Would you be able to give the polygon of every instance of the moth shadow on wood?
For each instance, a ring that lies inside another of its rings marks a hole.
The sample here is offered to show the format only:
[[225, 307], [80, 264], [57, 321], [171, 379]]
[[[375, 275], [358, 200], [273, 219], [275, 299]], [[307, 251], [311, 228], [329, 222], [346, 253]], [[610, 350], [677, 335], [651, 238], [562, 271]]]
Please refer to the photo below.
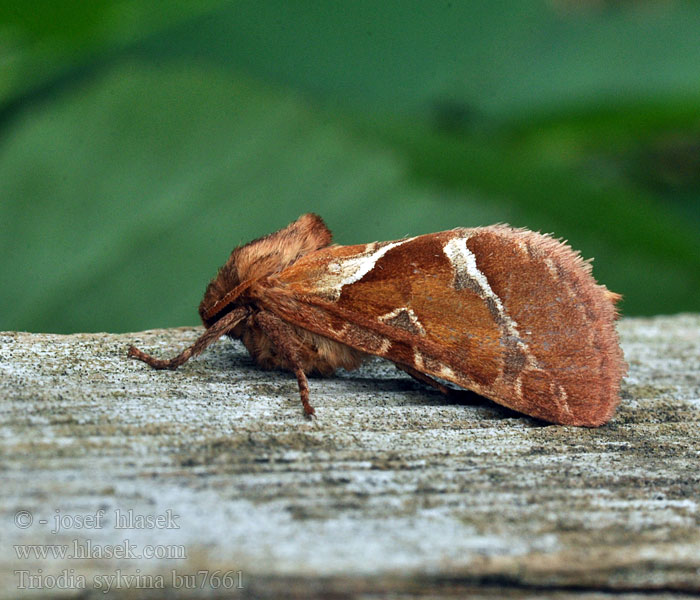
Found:
[[[401, 403], [416, 406], [446, 406], [455, 405], [469, 407], [485, 408], [499, 418], [508, 419], [525, 419], [537, 426], [547, 426], [552, 424], [539, 419], [525, 415], [509, 408], [496, 404], [489, 399], [475, 392], [455, 387], [446, 382], [435, 380], [443, 386], [443, 389], [438, 389], [414, 378], [402, 377], [385, 377], [379, 378], [370, 376], [364, 377], [349, 372], [338, 377], [344, 381], [358, 385], [370, 392], [385, 393], [418, 392]], [[323, 379], [321, 376], [313, 379]], [[404, 370], [397, 366], [398, 370]]]

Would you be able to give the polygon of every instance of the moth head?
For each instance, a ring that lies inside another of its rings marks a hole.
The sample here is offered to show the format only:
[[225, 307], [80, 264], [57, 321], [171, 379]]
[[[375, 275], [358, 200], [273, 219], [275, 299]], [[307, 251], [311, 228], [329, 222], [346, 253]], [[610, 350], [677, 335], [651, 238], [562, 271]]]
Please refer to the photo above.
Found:
[[226, 262], [219, 270], [216, 277], [208, 284], [204, 297], [199, 307], [199, 313], [205, 326], [209, 327], [235, 307], [239, 298], [254, 282], [281, 271], [306, 254], [330, 245], [333, 236], [319, 215], [307, 213], [283, 229], [235, 248]]

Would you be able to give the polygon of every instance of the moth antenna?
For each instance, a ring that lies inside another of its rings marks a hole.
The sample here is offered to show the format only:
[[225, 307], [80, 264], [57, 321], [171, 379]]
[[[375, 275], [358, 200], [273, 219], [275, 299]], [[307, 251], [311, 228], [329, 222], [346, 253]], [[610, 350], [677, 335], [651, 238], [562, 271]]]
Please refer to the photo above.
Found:
[[213, 305], [207, 309], [203, 316], [204, 319], [210, 319], [215, 315], [221, 311], [227, 306], [233, 302], [247, 289], [256, 281], [251, 279], [243, 282], [230, 291]]
[[194, 343], [177, 356], [168, 360], [158, 359], [144, 352], [131, 345], [128, 350], [128, 355], [144, 362], [156, 369], [175, 369], [193, 357], [197, 356], [212, 343], [220, 337], [232, 329], [241, 321], [248, 316], [249, 312], [247, 308], [241, 307], [230, 312], [210, 326]]

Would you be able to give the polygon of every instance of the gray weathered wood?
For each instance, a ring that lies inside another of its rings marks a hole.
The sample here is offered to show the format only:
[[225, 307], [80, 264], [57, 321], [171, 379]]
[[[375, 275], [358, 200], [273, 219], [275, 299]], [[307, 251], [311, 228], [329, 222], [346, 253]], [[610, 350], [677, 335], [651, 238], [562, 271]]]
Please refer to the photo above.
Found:
[[[619, 325], [630, 373], [622, 389], [622, 405], [611, 423], [599, 429], [547, 426], [486, 403], [474, 405], [449, 400], [415, 382], [389, 364], [375, 359], [360, 371], [310, 381], [317, 421], [303, 419], [295, 380], [290, 374], [259, 371], [239, 344], [223, 339], [205, 354], [174, 372], [158, 372], [125, 357], [129, 343], [167, 357], [191, 343], [200, 330], [192, 328], [125, 334], [44, 335], [8, 332], [0, 334], [1, 584], [3, 597], [52, 597], [57, 594], [102, 596], [109, 577], [123, 576], [116, 584], [118, 597], [143, 597], [127, 574], [162, 575], [168, 588], [175, 576], [195, 575], [200, 590], [178, 589], [182, 597], [362, 596], [380, 592], [435, 597], [540, 597], [548, 593], [563, 598], [598, 589], [600, 596], [659, 598], [700, 595], [700, 431], [700, 315], [624, 320]], [[19, 558], [16, 544], [67, 545], [92, 543], [94, 552], [127, 541], [138, 554], [149, 544], [185, 550], [185, 559]], [[115, 510], [141, 515], [172, 515], [171, 528], [116, 529]], [[53, 531], [57, 511], [69, 520], [94, 514], [106, 511], [100, 528]], [[17, 589], [26, 570], [44, 587], [66, 568], [71, 589]], [[243, 591], [235, 589], [238, 579], [203, 582], [198, 570], [242, 572]], [[169, 591], [154, 590], [152, 598]]]

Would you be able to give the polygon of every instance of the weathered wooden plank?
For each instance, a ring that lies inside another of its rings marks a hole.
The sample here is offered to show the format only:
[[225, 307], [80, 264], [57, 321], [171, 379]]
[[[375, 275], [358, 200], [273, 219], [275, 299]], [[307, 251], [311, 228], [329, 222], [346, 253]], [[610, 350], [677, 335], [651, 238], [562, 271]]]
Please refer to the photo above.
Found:
[[[124, 356], [129, 343], [166, 356], [186, 346], [200, 330], [191, 328], [118, 335], [90, 334], [63, 336], [9, 332], [0, 334], [1, 576], [3, 598], [91, 594], [99, 598], [110, 584], [116, 596], [139, 597], [141, 587], [181, 586], [170, 594], [236, 597], [296, 596], [377, 597], [388, 593], [437, 597], [570, 597], [588, 591], [608, 595], [653, 598], [700, 596], [700, 431], [700, 315], [622, 320], [619, 327], [630, 368], [619, 412], [610, 424], [597, 430], [544, 425], [491, 405], [451, 401], [417, 384], [389, 364], [374, 359], [360, 371], [311, 381], [312, 398], [319, 418], [313, 423], [303, 419], [293, 376], [256, 369], [239, 344], [222, 340], [202, 357], [173, 372], [157, 372]], [[89, 539], [94, 557], [109, 544], [141, 556], [149, 543], [156, 552], [183, 553], [182, 558], [71, 558], [77, 551], [87, 552]], [[117, 510], [123, 516], [163, 515], [165, 527], [116, 529]], [[76, 529], [77, 519], [97, 515], [105, 511], [98, 528]], [[228, 572], [232, 579], [205, 582], [199, 570]], [[55, 516], [63, 516], [65, 526], [55, 533]], [[46, 589], [64, 570], [69, 578]], [[66, 545], [66, 558], [51, 557]], [[17, 590], [34, 582], [40, 587]]]

